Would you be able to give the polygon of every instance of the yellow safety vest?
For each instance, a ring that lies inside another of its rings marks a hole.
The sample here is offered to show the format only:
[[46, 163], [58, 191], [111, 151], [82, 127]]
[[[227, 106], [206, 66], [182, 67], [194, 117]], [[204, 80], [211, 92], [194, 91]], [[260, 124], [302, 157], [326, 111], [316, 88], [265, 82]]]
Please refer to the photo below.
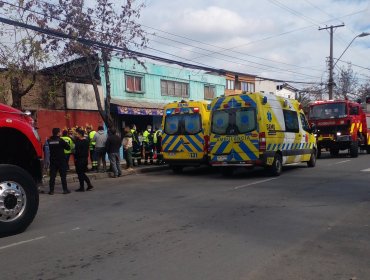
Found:
[[97, 142], [93, 141], [93, 139], [96, 133], [96, 131], [90, 131], [89, 136], [89, 144], [90, 150], [93, 150], [95, 147], [96, 143]]
[[64, 149], [64, 154], [71, 154], [73, 149], [74, 144], [72, 140], [69, 136], [62, 136], [61, 139], [62, 139], [68, 144], [70, 148], [68, 149]]

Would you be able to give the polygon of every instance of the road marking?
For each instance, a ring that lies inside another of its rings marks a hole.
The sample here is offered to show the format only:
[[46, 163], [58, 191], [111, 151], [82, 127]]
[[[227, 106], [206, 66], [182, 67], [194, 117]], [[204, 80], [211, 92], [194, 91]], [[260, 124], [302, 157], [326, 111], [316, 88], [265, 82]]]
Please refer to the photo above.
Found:
[[42, 236], [28, 240], [22, 241], [15, 243], [14, 243], [0, 247], [0, 250], [6, 249], [12, 247], [20, 245], [31, 242], [46, 238], [46, 236]]
[[234, 187], [233, 190], [237, 190], [243, 188], [253, 185], [254, 185], [267, 182], [277, 179], [279, 178], [269, 178], [271, 179], [267, 179], [253, 182], [247, 184]]
[[370, 172], [370, 168], [366, 169], [360, 170], [363, 172]]
[[334, 164], [340, 164], [352, 161], [350, 160], [343, 160], [345, 161], [341, 161]]
[[74, 228], [73, 227], [72, 231], [80, 230], [80, 228], [78, 227]]

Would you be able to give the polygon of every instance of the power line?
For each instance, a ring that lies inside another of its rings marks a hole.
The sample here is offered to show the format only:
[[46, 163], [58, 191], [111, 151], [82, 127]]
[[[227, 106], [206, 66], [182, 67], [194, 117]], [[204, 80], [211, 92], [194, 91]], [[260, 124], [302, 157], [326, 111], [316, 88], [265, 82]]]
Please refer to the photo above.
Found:
[[[10, 25], [16, 26], [31, 30], [54, 37], [59, 38], [67, 39], [76, 41], [82, 44], [93, 47], [98, 47], [104, 49], [114, 50], [129, 54], [133, 56], [143, 57], [171, 64], [177, 64], [183, 67], [197, 69], [207, 71], [215, 72], [220, 74], [224, 74], [227, 70], [213, 68], [206, 66], [201, 66], [178, 61], [173, 60], [148, 54], [140, 52], [130, 50], [125, 48], [114, 46], [100, 42], [98, 42], [88, 39], [81, 38], [73, 36], [60, 32], [34, 26], [0, 17], [0, 22]], [[273, 81], [280, 82], [301, 83], [308, 84], [318, 84], [314, 82], [292, 81], [281, 80], [261, 77], [257, 77], [260, 79]], [[171, 54], [165, 52], [159, 51], [165, 53], [171, 55]], [[158, 51], [158, 50], [152, 49]]]

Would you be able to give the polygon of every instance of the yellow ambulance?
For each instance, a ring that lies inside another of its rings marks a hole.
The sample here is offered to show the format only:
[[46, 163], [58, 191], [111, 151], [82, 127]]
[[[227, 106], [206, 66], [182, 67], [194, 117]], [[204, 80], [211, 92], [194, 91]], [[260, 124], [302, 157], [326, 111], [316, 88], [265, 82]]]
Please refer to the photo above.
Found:
[[186, 101], [182, 100], [181, 102], [173, 102], [166, 105], [164, 109], [164, 115], [162, 121], [162, 128], [163, 132], [162, 137], [162, 153], [165, 162], [168, 163], [175, 173], [181, 172], [185, 166], [199, 166], [202, 164], [207, 163], [207, 154], [209, 142], [210, 113], [209, 104], [204, 101]]
[[211, 104], [211, 126], [209, 150], [209, 165], [221, 167], [223, 175], [231, 175], [236, 167], [246, 167], [263, 166], [273, 175], [278, 176], [282, 171], [282, 165], [304, 162], [310, 167], [315, 167], [317, 149], [315, 137], [309, 125], [299, 102], [295, 100], [276, 96], [271, 94], [255, 93], [245, 93], [238, 95], [224, 96], [214, 99]]

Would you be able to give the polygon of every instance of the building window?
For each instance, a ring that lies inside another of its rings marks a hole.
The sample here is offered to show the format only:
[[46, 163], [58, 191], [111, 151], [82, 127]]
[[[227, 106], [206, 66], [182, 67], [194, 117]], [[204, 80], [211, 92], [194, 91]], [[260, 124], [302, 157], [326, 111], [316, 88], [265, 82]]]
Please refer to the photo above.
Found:
[[186, 83], [172, 81], [166, 80], [161, 80], [161, 95], [164, 96], [186, 97], [189, 97], [189, 85]]
[[235, 88], [235, 84], [234, 80], [226, 80], [226, 89], [230, 90], [234, 90]]
[[242, 82], [241, 83], [241, 90], [244, 91], [249, 92], [253, 92], [255, 91], [255, 87], [254, 83]]
[[216, 94], [215, 95], [216, 91], [216, 90], [215, 86], [207, 85], [205, 85], [204, 88], [204, 99], [208, 100], [211, 99], [215, 98]]
[[125, 76], [126, 86], [126, 90], [127, 92], [142, 93], [144, 92], [143, 87], [143, 77], [141, 76], [130, 75], [126, 74]]

